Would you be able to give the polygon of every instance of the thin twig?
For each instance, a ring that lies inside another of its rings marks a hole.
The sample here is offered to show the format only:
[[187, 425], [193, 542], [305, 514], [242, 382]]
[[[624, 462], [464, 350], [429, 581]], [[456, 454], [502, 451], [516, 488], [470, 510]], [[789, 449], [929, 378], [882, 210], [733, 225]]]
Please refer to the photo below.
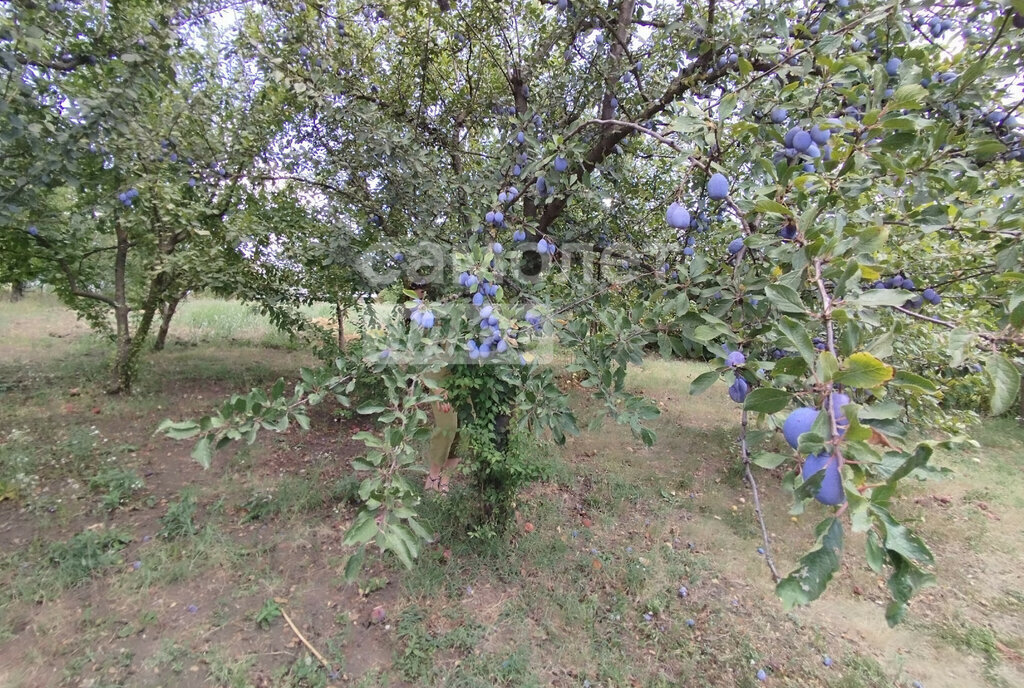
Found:
[[760, 503], [759, 494], [757, 484], [750, 467], [751, 462], [746, 439], [747, 423], [747, 410], [743, 409], [741, 413], [741, 429], [740, 442], [746, 478], [751, 487], [754, 509], [762, 532], [765, 560], [775, 583], [780, 581], [781, 577], [776, 568], [771, 553], [770, 540]]
[[328, 662], [319, 651], [317, 651], [298, 629], [282, 607], [280, 610], [283, 617], [298, 638], [311, 652], [321, 663], [330, 674], [331, 671], [330, 666]]
[[[957, 323], [940, 319], [922, 314], [901, 306], [891, 306], [892, 309], [921, 320], [951, 329], [955, 329], [962, 326]], [[971, 334], [993, 343], [1002, 342], [1008, 342], [1018, 344], [1024, 343], [1024, 338], [1009, 334], [1001, 334], [983, 331], [972, 331]]]

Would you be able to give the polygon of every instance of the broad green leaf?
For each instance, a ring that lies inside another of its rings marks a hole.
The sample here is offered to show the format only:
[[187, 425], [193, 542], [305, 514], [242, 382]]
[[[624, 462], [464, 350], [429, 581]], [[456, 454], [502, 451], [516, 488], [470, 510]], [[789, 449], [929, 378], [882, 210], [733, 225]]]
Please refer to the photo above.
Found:
[[881, 574], [883, 569], [885, 554], [884, 550], [881, 545], [876, 531], [872, 530], [868, 532], [866, 539], [866, 556], [867, 562], [871, 569], [877, 574]]
[[1020, 373], [1016, 366], [1005, 354], [993, 353], [986, 360], [985, 369], [992, 385], [992, 395], [990, 403], [990, 410], [993, 415], [1000, 415], [1008, 411], [1015, 401], [1018, 395], [1021, 379]]
[[708, 371], [700, 375], [691, 382], [689, 390], [689, 395], [698, 395], [705, 391], [720, 379], [720, 374], [716, 371]]
[[824, 382], [829, 382], [833, 380], [835, 376], [839, 371], [839, 362], [835, 355], [826, 349], [820, 353], [817, 360], [816, 373], [819, 379]]
[[355, 545], [364, 544], [370, 541], [378, 532], [378, 527], [374, 517], [369, 511], [360, 511], [349, 530], [347, 531], [343, 540], [343, 545]]
[[892, 382], [894, 386], [906, 388], [919, 393], [930, 394], [937, 392], [938, 388], [935, 384], [926, 378], [911, 372], [905, 370], [901, 370], [896, 372]]
[[779, 310], [786, 313], [804, 314], [807, 310], [800, 298], [798, 293], [790, 287], [780, 284], [765, 286], [765, 294], [769, 301], [774, 306]]
[[192, 421], [180, 422], [175, 422], [168, 419], [163, 421], [157, 428], [157, 432], [165, 433], [169, 437], [176, 440], [189, 439], [196, 436], [200, 431], [200, 424]]
[[863, 292], [855, 298], [847, 301], [847, 303], [863, 307], [901, 306], [916, 295], [913, 293], [905, 290], [897, 289], [872, 289]]
[[743, 408], [748, 411], [769, 414], [778, 412], [787, 407], [792, 396], [790, 393], [784, 390], [770, 387], [762, 387], [752, 390], [746, 397]]
[[889, 625], [893, 626], [902, 621], [905, 615], [906, 604], [916, 592], [935, 583], [935, 576], [919, 567], [913, 562], [889, 550], [889, 557], [893, 568], [893, 572], [887, 581], [887, 586], [893, 598], [893, 602], [888, 605], [886, 611], [886, 618]]
[[792, 218], [793, 214], [789, 208], [773, 200], [765, 198], [759, 198], [754, 205], [754, 212], [761, 213], [776, 214]]
[[824, 591], [832, 577], [839, 567], [839, 558], [843, 545], [843, 530], [839, 519], [832, 517], [819, 524], [818, 547], [800, 558], [797, 568], [777, 584], [776, 591], [786, 609], [791, 609], [795, 606], [807, 604], [817, 599]]
[[918, 564], [930, 565], [934, 564], [934, 558], [930, 550], [920, 537], [895, 520], [886, 508], [872, 503], [871, 508], [883, 526], [883, 544], [884, 548]]
[[864, 352], [858, 352], [853, 354], [846, 359], [844, 368], [833, 377], [835, 382], [855, 388], [870, 389], [877, 387], [892, 379], [894, 374], [894, 369], [868, 353]]
[[975, 335], [971, 332], [963, 328], [958, 327], [949, 332], [948, 337], [948, 352], [950, 356], [950, 365], [953, 367], [959, 367], [963, 364], [967, 347], [973, 342]]
[[770, 452], [758, 452], [751, 455], [751, 462], [760, 467], [771, 470], [776, 468], [786, 462], [792, 460], [792, 456]]
[[211, 465], [213, 453], [211, 443], [211, 438], [208, 434], [197, 441], [191, 453], [191, 457], [201, 465], [204, 469], [208, 469]]
[[363, 566], [365, 559], [365, 547], [360, 547], [357, 551], [350, 555], [346, 561], [344, 568], [344, 578], [346, 582], [351, 583], [355, 581]]
[[794, 319], [784, 316], [779, 321], [778, 326], [781, 331], [790, 341], [807, 364], [808, 368], [813, 367], [816, 359], [814, 346], [811, 338], [808, 334], [805, 326]]

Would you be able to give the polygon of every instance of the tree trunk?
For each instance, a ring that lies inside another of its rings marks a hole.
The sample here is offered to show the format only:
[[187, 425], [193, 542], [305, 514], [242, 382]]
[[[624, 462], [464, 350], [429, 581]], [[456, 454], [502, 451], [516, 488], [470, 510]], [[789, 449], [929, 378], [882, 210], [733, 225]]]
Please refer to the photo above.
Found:
[[25, 283], [20, 281], [11, 282], [11, 288], [10, 301], [15, 302], [19, 301], [24, 297]]
[[137, 329], [133, 336], [130, 330], [130, 307], [127, 301], [126, 277], [127, 259], [129, 244], [127, 233], [118, 224], [117, 231], [117, 246], [115, 258], [114, 308], [117, 331], [117, 342], [115, 362], [113, 367], [111, 385], [107, 391], [111, 394], [130, 394], [137, 371], [138, 358], [150, 330], [154, 316], [162, 296], [166, 292], [169, 279], [166, 273], [158, 273], [152, 280], [145, 300], [142, 307], [142, 316]]
[[163, 303], [161, 307], [161, 322], [156, 339], [153, 347], [154, 351], [162, 351], [164, 348], [171, 321], [181, 300], [188, 293], [184, 290], [182, 293]]
[[130, 355], [132, 342], [130, 331], [129, 312], [126, 295], [126, 272], [129, 244], [127, 234], [118, 223], [116, 230], [117, 243], [115, 256], [114, 285], [114, 310], [116, 326], [116, 351], [111, 383], [107, 390], [108, 394], [130, 394], [132, 378]]
[[344, 351], [345, 347], [344, 332], [344, 321], [346, 310], [339, 301], [336, 304], [337, 332], [337, 339], [339, 350]]

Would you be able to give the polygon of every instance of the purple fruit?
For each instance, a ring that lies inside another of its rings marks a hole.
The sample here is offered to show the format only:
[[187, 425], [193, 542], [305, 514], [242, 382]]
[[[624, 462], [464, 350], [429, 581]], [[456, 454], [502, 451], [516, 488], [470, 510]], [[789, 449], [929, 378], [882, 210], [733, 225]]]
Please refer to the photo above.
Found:
[[849, 423], [842, 411], [842, 407], [850, 403], [851, 401], [850, 397], [844, 393], [833, 392], [831, 395], [833, 414], [836, 420], [836, 424], [841, 428]]
[[673, 202], [666, 211], [666, 220], [670, 227], [681, 229], [689, 228], [691, 218], [689, 213], [682, 205], [677, 202]]
[[735, 239], [731, 241], [727, 248], [730, 255], [734, 255], [740, 252], [744, 247], [744, 243], [742, 237]]
[[728, 392], [731, 399], [737, 403], [742, 403], [749, 392], [749, 385], [743, 377], [736, 375], [734, 382], [729, 388]]
[[795, 450], [798, 446], [798, 442], [800, 435], [810, 431], [819, 413], [818, 409], [807, 407], [802, 407], [796, 409], [789, 414], [783, 424], [782, 430], [784, 437], [789, 445]]
[[771, 121], [775, 124], [781, 124], [785, 122], [788, 118], [788, 111], [784, 108], [775, 108], [771, 110], [770, 117]]
[[729, 183], [726, 177], [720, 173], [715, 173], [710, 178], [707, 185], [707, 190], [709, 197], [713, 200], [723, 200], [729, 195]]
[[814, 125], [809, 133], [813, 143], [820, 145], [824, 145], [828, 143], [832, 132], [828, 129], [821, 129], [818, 125]]
[[568, 163], [567, 159], [561, 156], [556, 156], [554, 163], [554, 169], [558, 172], [564, 172], [568, 167]]
[[801, 475], [805, 481], [820, 471], [825, 470], [825, 474], [815, 499], [823, 504], [835, 506], [843, 503], [846, 499], [843, 487], [838, 458], [826, 452], [814, 454], [807, 457], [802, 468]]
[[726, 359], [726, 364], [732, 367], [738, 367], [744, 365], [746, 360], [744, 354], [739, 351], [734, 351], [729, 353]]
[[813, 141], [809, 133], [803, 130], [799, 130], [794, 135], [792, 141], [792, 147], [801, 152], [806, 152], [809, 147], [813, 142]]

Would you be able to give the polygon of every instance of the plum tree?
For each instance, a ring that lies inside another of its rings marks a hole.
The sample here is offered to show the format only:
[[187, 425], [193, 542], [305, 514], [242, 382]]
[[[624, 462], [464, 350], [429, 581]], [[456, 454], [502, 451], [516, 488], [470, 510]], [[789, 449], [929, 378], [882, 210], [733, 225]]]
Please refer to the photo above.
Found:
[[[699, 393], [723, 378], [740, 414], [736, 456], [753, 486], [755, 466], [786, 466], [798, 508], [820, 492], [831, 507], [845, 494], [858, 496], [819, 523], [813, 548], [776, 587], [786, 605], [811, 602], [838, 568], [844, 530], [867, 530], [871, 565], [888, 573], [891, 623], [903, 617], [909, 597], [933, 579], [933, 560], [925, 544], [907, 529], [906, 548], [885, 535], [898, 527], [889, 507], [900, 480], [928, 462], [935, 445], [913, 441], [907, 419], [931, 425], [941, 386], [935, 360], [985, 364], [993, 413], [1006, 413], [1018, 398], [1024, 299], [1019, 233], [1020, 132], [1008, 125], [1022, 107], [1009, 75], [1020, 72], [1024, 52], [1010, 12], [999, 4], [853, 2], [800, 15], [792, 4], [779, 1], [724, 8], [720, 3], [514, 3], [515, 11], [495, 14], [478, 2], [447, 13], [432, 4], [379, 0], [372, 18], [350, 22], [344, 42], [330, 26], [274, 8], [242, 9], [236, 51], [288, 123], [267, 150], [268, 164], [302, 178], [311, 216], [336, 207], [332, 229], [372, 225], [382, 247], [367, 246], [358, 259], [383, 289], [409, 276], [430, 242], [440, 278], [423, 303], [437, 320], [426, 330], [396, 318], [360, 344], [370, 354], [382, 398], [364, 406], [393, 419], [414, 419], [432, 394], [428, 377], [444, 354], [495, 367], [539, 395], [521, 424], [542, 436], [562, 437], [571, 425], [551, 369], [526, 356], [543, 336], [571, 350], [572, 368], [610, 413], [642, 442], [656, 439], [646, 422], [655, 411], [627, 391], [626, 371], [648, 351], [715, 361], [690, 389]], [[415, 500], [386, 467], [411, 465], [418, 424], [380, 424], [358, 466], [371, 495], [346, 541], [360, 549], [370, 543], [411, 563], [423, 538], [407, 521]], [[767, 452], [762, 433], [745, 434], [749, 415], [768, 428], [791, 406], [821, 408], [802, 449], [825, 467], [828, 490], [818, 485], [803, 456]], [[926, 298], [902, 277], [883, 290], [871, 286], [902, 271], [947, 297], [926, 315], [915, 310]], [[202, 458], [244, 419], [231, 416], [214, 430], [195, 430]], [[745, 352], [742, 371], [721, 363], [721, 346]], [[301, 44], [322, 60], [287, 70]], [[289, 406], [326, 391], [304, 380]], [[339, 16], [358, 16], [363, 4], [339, 0]], [[400, 272], [386, 260], [399, 246], [407, 257]], [[149, 202], [150, 186], [142, 186], [131, 217]], [[494, 327], [523, 333], [494, 340]], [[475, 303], [483, 285], [501, 287]], [[501, 305], [483, 321], [477, 308]], [[135, 183], [125, 178], [107, 200]], [[504, 341], [508, 360], [495, 355]]]

